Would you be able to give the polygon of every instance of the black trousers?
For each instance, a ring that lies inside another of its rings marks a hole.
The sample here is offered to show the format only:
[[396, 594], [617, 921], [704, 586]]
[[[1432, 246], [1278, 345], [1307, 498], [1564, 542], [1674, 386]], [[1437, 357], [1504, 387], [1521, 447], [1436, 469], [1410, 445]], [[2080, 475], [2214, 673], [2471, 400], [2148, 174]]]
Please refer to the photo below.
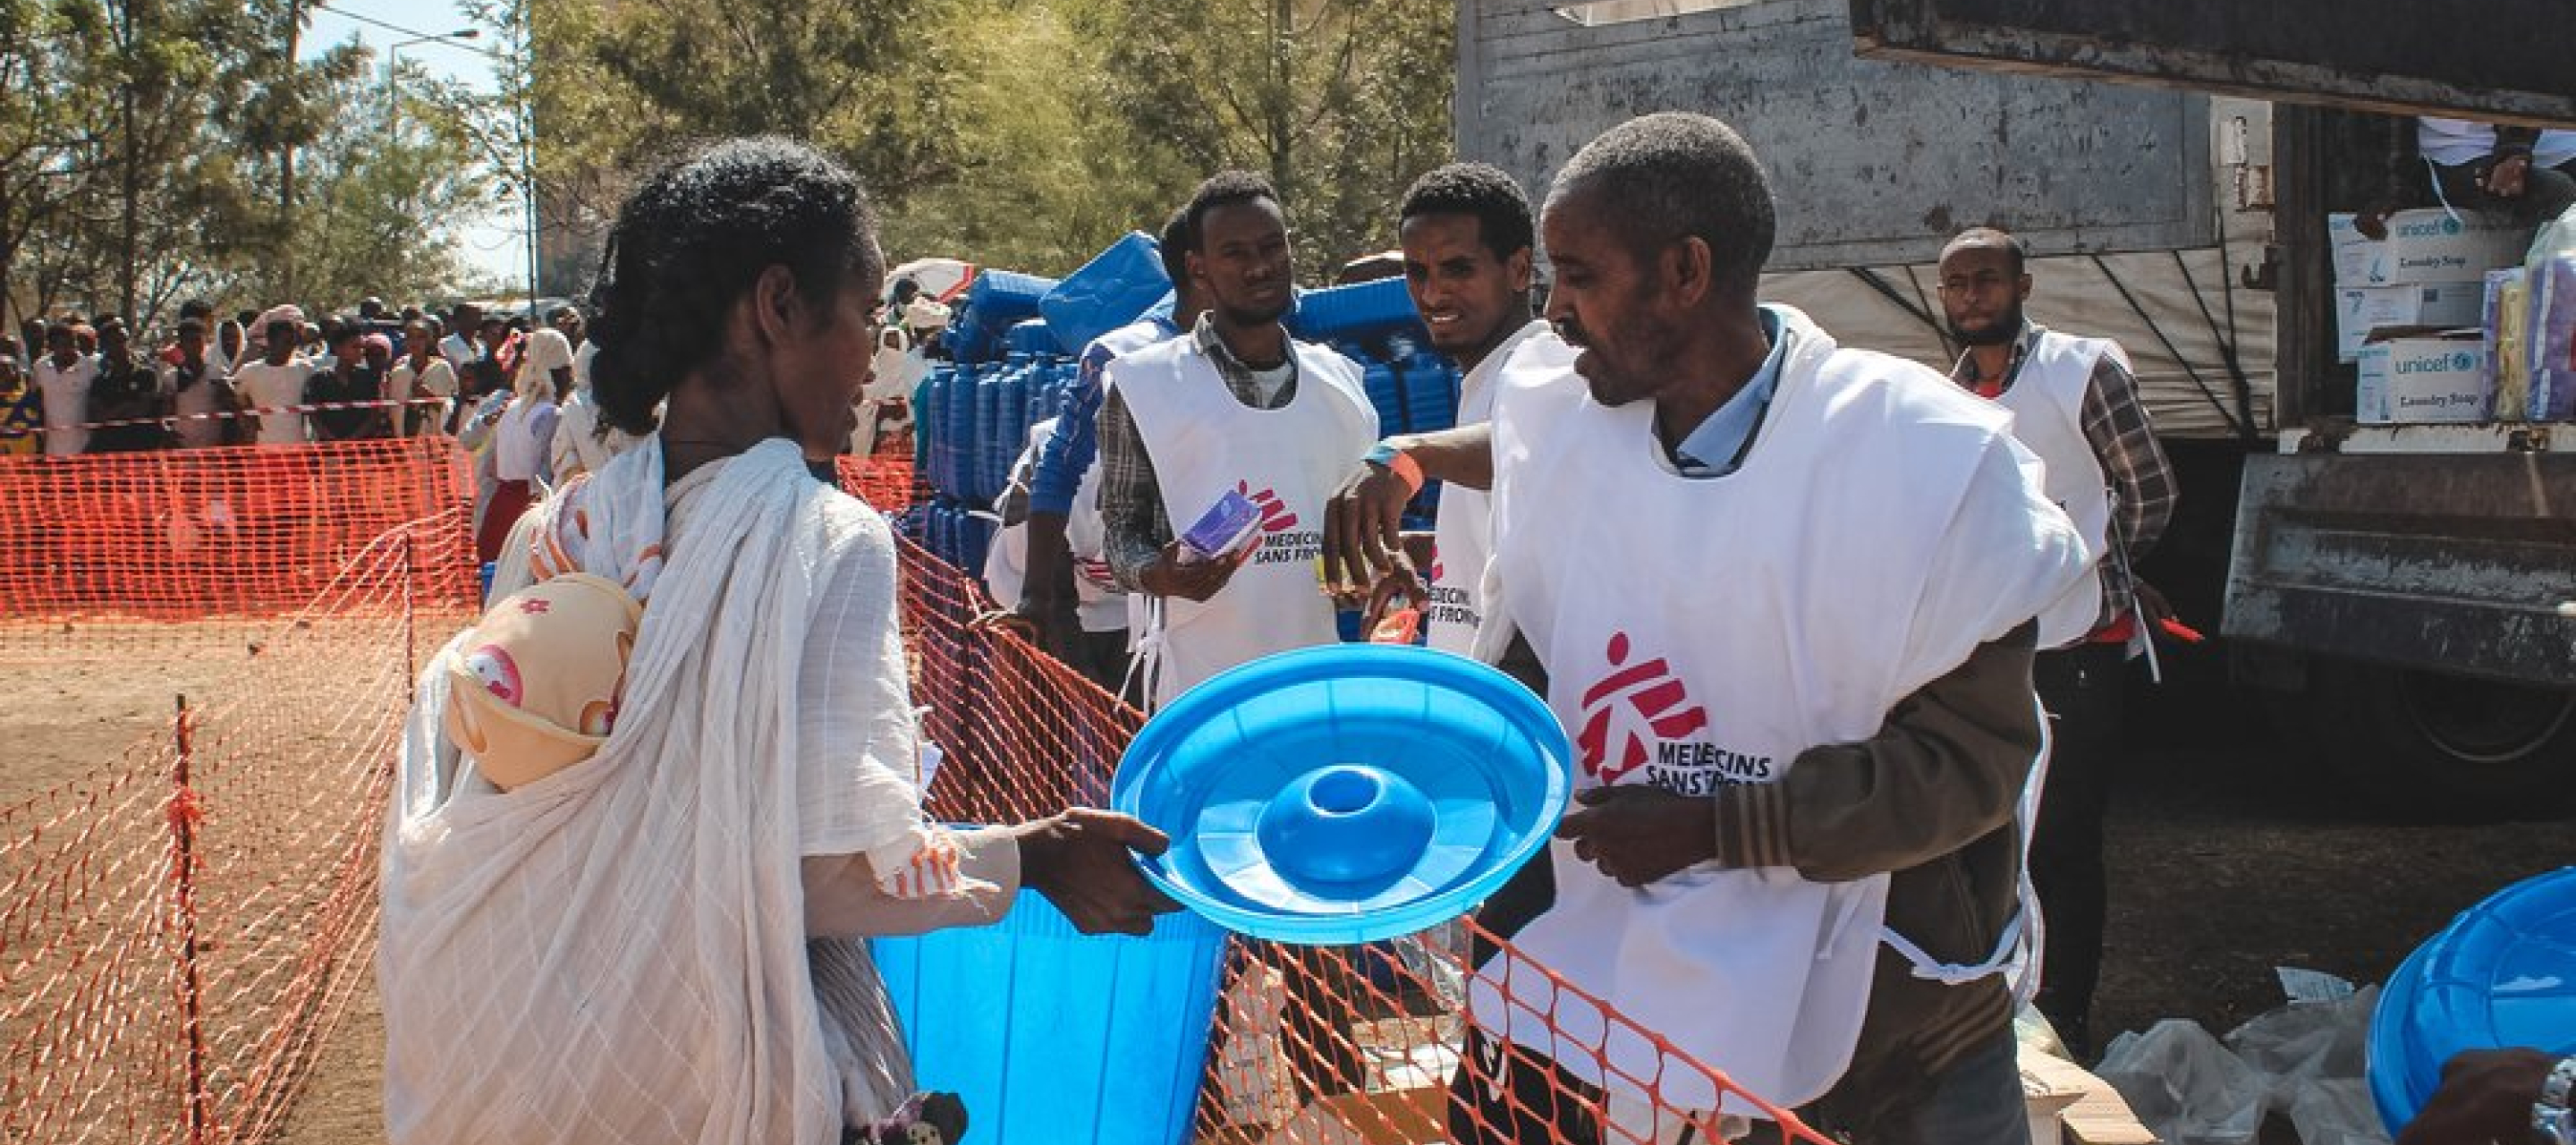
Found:
[[2033, 682], [2051, 717], [2052, 752], [2028, 862], [2046, 927], [2046, 946], [2035, 1004], [2076, 1053], [2090, 1055], [2089, 1014], [2100, 972], [2106, 913], [2106, 883], [2103, 836], [2108, 802], [2122, 741], [2123, 688], [2127, 669], [2124, 644], [2096, 643], [2037, 654]]

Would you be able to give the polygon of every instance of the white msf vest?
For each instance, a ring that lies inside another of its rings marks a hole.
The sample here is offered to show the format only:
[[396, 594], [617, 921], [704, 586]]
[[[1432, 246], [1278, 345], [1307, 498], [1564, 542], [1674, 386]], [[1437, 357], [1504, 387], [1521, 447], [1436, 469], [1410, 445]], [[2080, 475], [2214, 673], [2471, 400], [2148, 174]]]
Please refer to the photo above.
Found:
[[2093, 369], [2106, 353], [2127, 368], [2127, 359], [2115, 342], [2043, 331], [2009, 387], [1995, 401], [2013, 414], [2012, 435], [2045, 463], [2043, 492], [2070, 516], [2097, 562], [2075, 586], [2039, 613], [2038, 646], [2046, 650], [2080, 643], [2105, 619], [2098, 561], [2107, 555], [2112, 505], [2107, 479], [2082, 427], [2082, 410]]
[[[1780, 308], [1788, 349], [1778, 392], [1742, 468], [1716, 480], [1683, 479], [1661, 460], [1650, 401], [1609, 409], [1593, 402], [1581, 382], [1507, 386], [1496, 415], [1495, 618], [1518, 625], [1550, 672], [1549, 702], [1577, 744], [1577, 787], [1646, 783], [1698, 798], [1729, 784], [1781, 782], [1808, 747], [1868, 739], [1898, 702], [2015, 627], [2065, 587], [2085, 557], [2062, 518], [2037, 497], [2026, 454], [2008, 439], [2005, 418], [1926, 369], [1881, 355], [1841, 350], [1801, 315]], [[1555, 902], [1515, 939], [1531, 958], [1769, 1100], [1793, 1106], [1821, 1096], [1848, 1067], [1869, 1001], [1889, 877], [1817, 884], [1786, 868], [1694, 867], [1635, 891], [1622, 887], [1554, 842]], [[1719, 1098], [1705, 1082], [1658, 1070], [1658, 1054], [1635, 1037], [1609, 1033], [1599, 1012], [1524, 967], [1491, 967], [1471, 985], [1470, 1014], [1479, 1026], [1546, 1055], [1587, 1081], [1657, 1079], [1668, 1105], [1710, 1110]]]
[[1167, 515], [1176, 531], [1185, 531], [1227, 492], [1240, 492], [1264, 507], [1260, 549], [1208, 603], [1166, 597], [1152, 602], [1159, 615], [1137, 641], [1156, 708], [1221, 671], [1272, 653], [1338, 641], [1333, 606], [1320, 590], [1317, 572], [1326, 502], [1379, 436], [1376, 413], [1363, 394], [1358, 367], [1328, 348], [1289, 341], [1296, 364], [1295, 395], [1278, 410], [1254, 410], [1238, 400], [1192, 337], [1183, 336], [1134, 352], [1108, 365], [1109, 382], [1123, 398], [1150, 456]]
[[1102, 468], [1095, 462], [1080, 478], [1067, 518], [1066, 538], [1073, 565], [1079, 624], [1086, 633], [1125, 631], [1129, 626], [1129, 606], [1124, 590], [1117, 585], [1106, 558], [1106, 530], [1098, 502]]
[[[1105, 530], [1098, 508], [1099, 465], [1094, 464], [1083, 473], [1067, 517], [1066, 538], [1073, 563], [1078, 623], [1084, 632], [1120, 631], [1127, 626], [1127, 604], [1111, 579], [1104, 556]], [[1027, 521], [1003, 526], [988, 553], [983, 575], [995, 600], [1008, 606], [1023, 596], [1028, 559]], [[1059, 419], [1051, 418], [1033, 424], [1009, 479], [1013, 486], [1026, 487], [1038, 450], [1053, 432]]]
[[[1489, 493], [1452, 484], [1443, 485], [1435, 526], [1435, 559], [1424, 584], [1431, 598], [1426, 609], [1428, 646], [1469, 656], [1482, 621], [1481, 583], [1491, 552], [1491, 501]], [[1463, 377], [1456, 425], [1467, 426], [1491, 420], [1499, 383], [1497, 376], [1511, 370], [1569, 371], [1575, 354], [1543, 321], [1532, 321], [1516, 332]]]

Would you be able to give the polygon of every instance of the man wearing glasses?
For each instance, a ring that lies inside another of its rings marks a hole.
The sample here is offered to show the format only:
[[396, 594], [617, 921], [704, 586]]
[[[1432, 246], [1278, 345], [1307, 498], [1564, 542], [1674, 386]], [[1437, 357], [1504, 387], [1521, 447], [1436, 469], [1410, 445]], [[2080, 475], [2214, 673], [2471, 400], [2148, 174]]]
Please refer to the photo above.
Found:
[[2178, 491], [2156, 438], [2125, 354], [2115, 342], [2051, 331], [2029, 321], [2022, 312], [2033, 288], [2022, 243], [2002, 230], [1974, 227], [1948, 243], [1939, 263], [1939, 289], [1952, 337], [1966, 348], [1951, 374], [1959, 385], [2014, 411], [2014, 436], [2046, 463], [2045, 494], [2066, 510], [2098, 558], [2085, 583], [2042, 613], [2033, 678], [2052, 719], [2053, 746], [2028, 864], [2047, 928], [2037, 1005], [2075, 1054], [2090, 1056], [2089, 1009], [2099, 973], [2105, 914], [2102, 832], [2112, 767], [2120, 747], [2121, 695], [2126, 661], [2149, 637], [2147, 626], [2171, 613], [2154, 590], [2130, 574], [2166, 530]]

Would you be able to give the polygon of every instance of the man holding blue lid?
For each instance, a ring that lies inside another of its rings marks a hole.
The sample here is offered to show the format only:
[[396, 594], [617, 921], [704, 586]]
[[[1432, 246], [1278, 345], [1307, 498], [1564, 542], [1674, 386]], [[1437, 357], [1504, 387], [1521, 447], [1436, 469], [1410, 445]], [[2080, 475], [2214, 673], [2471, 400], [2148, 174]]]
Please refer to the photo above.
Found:
[[[1741, 136], [1713, 118], [1669, 112], [1629, 121], [1588, 144], [1558, 172], [1539, 225], [1556, 279], [1546, 315], [1579, 355], [1570, 368], [1513, 362], [1500, 373], [1493, 421], [1407, 451], [1429, 478], [1493, 480], [1493, 548], [1475, 654], [1491, 662], [1517, 648], [1577, 747], [1576, 798], [1534, 879], [1543, 907], [1522, 911], [1513, 955], [1484, 962], [1469, 986], [1469, 1049], [1452, 1086], [1450, 1128], [1457, 1141], [1692, 1141], [1705, 1124], [1760, 1116], [1638, 1039], [1616, 1035], [1581, 996], [1594, 995], [1747, 1089], [1856, 1145], [2027, 1142], [2006, 978], [2022, 948], [2019, 803], [2045, 740], [2030, 678], [2036, 615], [2082, 576], [2091, 556], [2000, 413], [1914, 363], [1843, 347], [1801, 313], [1756, 299], [1776, 220], [1766, 174]], [[1339, 499], [1362, 537], [1381, 535], [1403, 481], [1368, 481]], [[1561, 991], [1515, 959], [1523, 955], [1583, 991]], [[1343, 558], [1378, 567], [1383, 546], [1360, 543]]]
[[[1105, 370], [1107, 392], [1099, 416], [1100, 503], [1108, 564], [1121, 587], [1150, 598], [1137, 650], [1148, 702], [1157, 709], [1216, 673], [1270, 653], [1338, 641], [1332, 602], [1317, 592], [1313, 567], [1322, 552], [1324, 503], [1378, 436], [1377, 421], [1355, 364], [1327, 347], [1296, 342], [1280, 322], [1292, 304], [1293, 251], [1274, 189], [1256, 176], [1230, 170], [1201, 183], [1185, 213], [1188, 273], [1208, 308], [1190, 333], [1116, 358]], [[1181, 534], [1219, 507], [1249, 503], [1251, 541], [1222, 552], [1189, 550]]]

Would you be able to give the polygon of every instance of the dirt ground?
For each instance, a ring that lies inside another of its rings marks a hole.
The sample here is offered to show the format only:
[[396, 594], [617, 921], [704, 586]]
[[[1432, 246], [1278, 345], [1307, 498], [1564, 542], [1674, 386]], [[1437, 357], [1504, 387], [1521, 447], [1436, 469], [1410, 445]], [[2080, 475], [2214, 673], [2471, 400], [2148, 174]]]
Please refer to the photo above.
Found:
[[[2152, 721], [2124, 767], [2110, 834], [2113, 897], [2105, 976], [2094, 1017], [2098, 1040], [2169, 1017], [2192, 1018], [2220, 1034], [2282, 1002], [2273, 966], [2308, 966], [2367, 984], [2384, 978], [2413, 946], [2460, 910], [2514, 879], [2576, 862], [2576, 830], [2564, 822], [2473, 827], [2401, 825], [2299, 778], [2266, 734], [2228, 713], [2163, 713]], [[127, 656], [75, 658], [0, 644], [0, 803], [10, 803], [92, 768], [141, 736], [165, 734], [173, 692], [221, 689], [242, 670], [219, 633], [175, 656], [145, 648]], [[350, 1145], [381, 1140], [381, 1013], [371, 985], [357, 995], [287, 1126], [285, 1140], [302, 1145]]]

